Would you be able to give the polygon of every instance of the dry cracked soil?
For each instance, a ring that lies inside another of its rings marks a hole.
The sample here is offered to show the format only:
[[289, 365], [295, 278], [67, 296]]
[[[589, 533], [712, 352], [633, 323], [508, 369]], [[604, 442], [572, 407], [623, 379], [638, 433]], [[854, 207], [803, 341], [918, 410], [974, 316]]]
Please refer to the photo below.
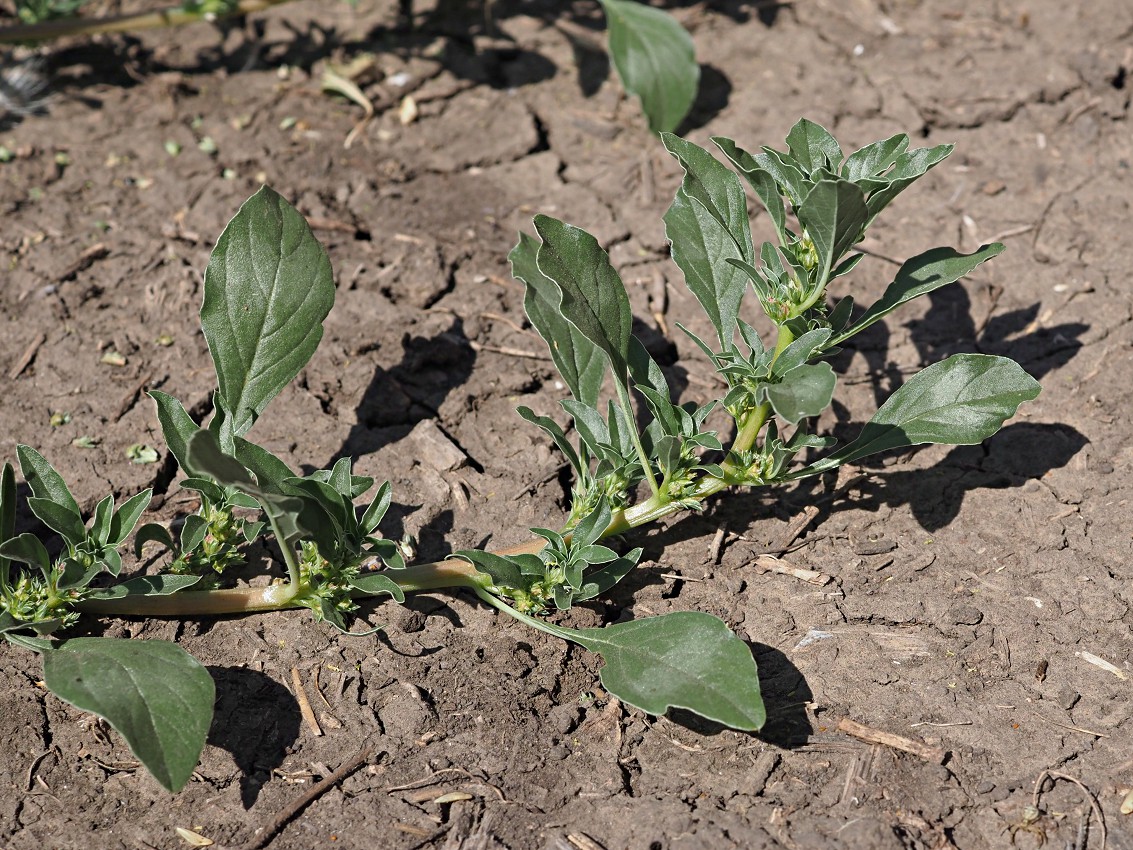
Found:
[[[574, 611], [564, 622], [584, 626], [689, 608], [717, 614], [752, 645], [770, 717], [758, 736], [628, 709], [600, 690], [597, 658], [512, 622], [461, 594], [428, 594], [362, 611], [380, 634], [345, 638], [301, 611], [216, 620], [95, 621], [90, 634], [175, 640], [208, 665], [217, 685], [217, 714], [195, 778], [176, 796], [162, 790], [111, 731], [42, 690], [36, 656], [0, 645], [0, 845], [7, 850], [186, 847], [177, 826], [231, 848], [251, 843], [316, 782], [369, 746], [369, 760], [272, 833], [270, 847], [692, 850], [696, 848], [900, 848], [1103, 847], [1103, 816], [1110, 850], [1133, 849], [1133, 816], [1119, 812], [1133, 781], [1133, 571], [1128, 499], [1133, 493], [1133, 296], [1129, 287], [1133, 146], [1133, 7], [1125, 0], [852, 0], [712, 1], [671, 8], [692, 33], [704, 71], [701, 95], [682, 132], [698, 144], [723, 134], [749, 147], [778, 145], [800, 115], [829, 126], [848, 148], [906, 130], [921, 144], [956, 142], [957, 153], [900, 199], [873, 232], [853, 284], [859, 303], [879, 296], [899, 260], [933, 246], [1006, 242], [1005, 255], [872, 331], [839, 357], [839, 403], [820, 425], [845, 438], [915, 369], [958, 351], [1011, 355], [1044, 384], [1043, 394], [983, 446], [907, 451], [812, 485], [720, 497], [708, 510], [637, 533], [644, 565], [606, 600]], [[314, 469], [345, 455], [395, 488], [388, 534], [413, 533], [426, 559], [471, 546], [512, 544], [564, 517], [562, 463], [545, 438], [513, 414], [518, 403], [550, 415], [561, 395], [541, 342], [529, 331], [505, 255], [538, 211], [593, 231], [628, 283], [639, 330], [661, 351], [684, 399], [707, 400], [720, 383], [675, 323], [696, 323], [695, 303], [669, 259], [661, 220], [680, 175], [608, 68], [597, 4], [538, 1], [417, 7], [413, 31], [400, 29], [394, 3], [300, 0], [259, 16], [259, 31], [218, 33], [213, 27], [55, 43], [44, 50], [53, 93], [47, 110], [0, 131], [12, 159], [0, 165], [2, 456], [31, 443], [57, 464], [87, 511], [104, 494], [157, 490], [148, 520], [173, 520], [194, 508], [177, 481], [145, 390], [162, 388], [203, 412], [214, 376], [196, 317], [208, 253], [227, 219], [265, 181], [307, 216], [332, 258], [339, 295], [318, 354], [256, 427], [255, 436], [298, 468]], [[319, 91], [324, 67], [366, 54], [375, 60], [364, 90], [376, 113]], [[759, 556], [811, 504], [819, 510], [785, 561], [831, 578], [824, 586], [760, 568]], [[925, 745], [917, 754], [846, 734], [846, 720]], [[300, 718], [293, 669], [323, 733]], [[139, 443], [157, 449], [157, 463], [130, 463], [126, 450]], [[405, 95], [415, 98], [416, 120], [402, 122]], [[1038, 817], [1026, 817], [1039, 781]]]

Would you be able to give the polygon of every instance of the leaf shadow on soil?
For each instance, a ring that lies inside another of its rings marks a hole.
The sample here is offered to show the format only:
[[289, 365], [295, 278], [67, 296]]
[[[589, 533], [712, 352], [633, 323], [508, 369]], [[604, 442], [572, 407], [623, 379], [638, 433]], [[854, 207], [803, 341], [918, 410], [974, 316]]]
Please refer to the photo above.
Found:
[[[993, 354], [1014, 359], [1034, 378], [1039, 379], [1069, 363], [1083, 346], [1080, 339], [1090, 326], [1080, 322], [1069, 322], [1046, 327], [1039, 323], [1041, 302], [996, 315], [992, 313], [978, 325], [972, 315], [972, 303], [966, 287], [952, 285], [928, 294], [929, 308], [923, 318], [904, 323], [921, 363], [934, 363], [957, 353]], [[855, 353], [860, 353], [866, 362], [866, 376], [850, 380], [871, 382], [876, 405], [881, 405], [916, 369], [908, 370], [889, 360], [891, 334], [886, 322], [878, 322], [850, 340], [829, 362], [844, 381]], [[852, 317], [854, 322], [864, 313], [865, 308], [855, 304]]]
[[329, 463], [346, 456], [356, 457], [373, 453], [405, 436], [413, 427], [424, 419], [439, 418], [439, 408], [454, 389], [467, 382], [478, 357], [464, 331], [462, 320], [454, 316], [448, 327], [430, 336], [415, 336], [406, 331], [401, 338], [402, 360], [389, 369], [378, 366], [355, 408], [357, 421]]
[[[401, 339], [403, 354], [400, 362], [388, 370], [378, 366], [355, 408], [357, 424], [353, 426], [337, 452], [327, 462], [328, 467], [341, 458], [369, 455], [405, 438], [420, 421], [427, 419], [440, 419], [439, 409], [451, 392], [468, 381], [478, 357], [464, 331], [462, 320], [454, 316], [448, 327], [431, 336], [415, 336], [406, 332]], [[402, 537], [404, 518], [421, 506], [394, 502], [390, 507], [382, 524], [384, 536], [395, 539]], [[444, 511], [427, 524], [431, 537], [452, 531], [452, 511]], [[448, 550], [437, 555], [431, 546], [427, 554], [436, 557], [447, 555]]]
[[[482, 0], [448, 0], [419, 15], [412, 15], [412, 2], [404, 0], [395, 24], [375, 27], [362, 38], [348, 39], [336, 26], [308, 20], [299, 25], [286, 17], [276, 17], [289, 34], [286, 38], [266, 38], [266, 18], [244, 15], [212, 24], [215, 42], [198, 50], [191, 65], [162, 60], [160, 53], [129, 32], [105, 40], [52, 47], [44, 67], [55, 88], [98, 109], [102, 104], [95, 91], [100, 84], [126, 88], [140, 83], [147, 75], [172, 71], [185, 76], [169, 84], [171, 98], [177, 90], [197, 94], [192, 77], [279, 67], [311, 68], [315, 63], [335, 56], [347, 61], [353, 56], [377, 52], [394, 53], [406, 59], [423, 56], [439, 60], [443, 67], [461, 79], [503, 90], [547, 80], [560, 71], [552, 60], [511, 37], [497, 22], [518, 15], [535, 17], [556, 28], [571, 42], [581, 93], [591, 97], [610, 75], [610, 60], [601, 45], [605, 38], [605, 20], [597, 8], [564, 6], [554, 1], [507, 0], [487, 6]], [[696, 101], [679, 131], [686, 132], [705, 125], [727, 105], [733, 85], [718, 67], [701, 63], [701, 81]], [[741, 23], [752, 18], [752, 4], [729, 0], [714, 5], [712, 10]], [[754, 5], [755, 16], [770, 30], [785, 4], [761, 2]], [[692, 0], [676, 0], [662, 4], [670, 11], [686, 9], [692, 26], [696, 24]], [[439, 56], [434, 49], [437, 35], [450, 39]], [[375, 102], [380, 110], [395, 105], [396, 99], [389, 103]], [[189, 25], [204, 30], [206, 23]], [[589, 31], [589, 38], [577, 35]]]
[[241, 801], [246, 810], [254, 804], [262, 787], [271, 779], [273, 770], [282, 764], [288, 749], [299, 737], [301, 715], [295, 699], [285, 687], [268, 676], [243, 667], [208, 666], [216, 687], [215, 714], [206, 743], [227, 751], [231, 754], [240, 773]]
[[[854, 486], [853, 507], [876, 511], [882, 504], [892, 507], [908, 505], [917, 521], [929, 533], [948, 526], [959, 514], [965, 495], [975, 489], [1015, 489], [1032, 479], [1040, 479], [1049, 471], [1065, 466], [1090, 441], [1070, 425], [1020, 422], [1009, 425], [979, 446], [956, 446], [938, 463], [926, 469], [895, 470], [891, 467], [873, 470], [875, 474]], [[825, 514], [821, 512], [816, 522], [821, 522]]]
[[[820, 510], [809, 528], [821, 531], [822, 525], [833, 513], [846, 507], [876, 512], [882, 505], [892, 508], [908, 506], [917, 522], [929, 533], [948, 526], [959, 514], [966, 494], [978, 489], [1014, 490], [1032, 479], [1042, 479], [1047, 472], [1066, 466], [1090, 441], [1073, 427], [1064, 424], [1019, 422], [1011, 424], [978, 446], [954, 446], [943, 459], [926, 468], [900, 469], [900, 460], [910, 459], [921, 447], [877, 454], [857, 466], [868, 475], [847, 493], [830, 494], [822, 486], [821, 479], [808, 479], [783, 492], [778, 502], [768, 503], [766, 494], [733, 494], [702, 518], [711, 525], [682, 532], [690, 536], [710, 534], [723, 523], [729, 530], [742, 533], [744, 524], [762, 516], [777, 515], [785, 522], [812, 504]], [[841, 436], [844, 443], [857, 434], [858, 427]], [[828, 484], [832, 489], [837, 474], [830, 472]], [[738, 517], [737, 524], [727, 523], [729, 517]], [[678, 523], [669, 530], [677, 530], [683, 523]]]

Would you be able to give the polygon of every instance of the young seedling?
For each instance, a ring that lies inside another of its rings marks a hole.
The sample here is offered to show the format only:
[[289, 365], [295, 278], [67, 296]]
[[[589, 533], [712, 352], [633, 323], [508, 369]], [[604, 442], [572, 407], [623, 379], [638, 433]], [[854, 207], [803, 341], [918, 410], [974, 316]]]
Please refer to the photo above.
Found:
[[[392, 492], [352, 473], [350, 458], [304, 477], [247, 437], [258, 417], [313, 355], [335, 295], [329, 260], [300, 215], [267, 187], [248, 200], [222, 233], [206, 272], [201, 321], [218, 377], [212, 419], [200, 426], [172, 396], [152, 392], [165, 441], [202, 504], [175, 539], [161, 526], [142, 526], [134, 545], [157, 540], [175, 553], [170, 570], [98, 588], [94, 579], [121, 571], [119, 551], [149, 500], [148, 490], [115, 509], [111, 499], [101, 501], [88, 528], [60, 476], [30, 447], [18, 449], [32, 512], [65, 542], [55, 561], [35, 535], [15, 535], [15, 476], [9, 464], [0, 477], [0, 631], [9, 641], [43, 653], [46, 686], [65, 700], [105, 717], [167, 789], [181, 788], [196, 765], [211, 719], [214, 686], [202, 667], [172, 643], [97, 638], [53, 639], [81, 613], [126, 616], [201, 616], [302, 607], [342, 630], [361, 597], [463, 587], [511, 618], [602, 655], [602, 685], [626, 703], [657, 715], [679, 707], [735, 729], [757, 731], [765, 721], [755, 663], [747, 645], [714, 616], [685, 611], [587, 629], [567, 628], [548, 616], [607, 592], [636, 566], [641, 548], [620, 554], [602, 541], [668, 515], [703, 508], [711, 497], [730, 488], [787, 484], [875, 453], [924, 443], [975, 444], [995, 433], [1040, 386], [1013, 361], [985, 355], [957, 354], [914, 375], [882, 405], [855, 440], [829, 453], [835, 440], [812, 432], [812, 421], [830, 405], [837, 377], [827, 360], [848, 340], [912, 299], [952, 283], [1003, 249], [995, 243], [968, 254], [937, 247], [905, 261], [880, 299], [859, 313], [848, 295], [831, 306], [827, 287], [852, 271], [862, 256], [852, 250], [884, 206], [952, 151], [949, 145], [910, 151], [908, 136], [896, 135], [845, 156], [829, 132], [804, 119], [787, 136], [787, 151], [746, 152], [729, 139], [713, 140], [767, 209], [775, 239], [755, 246], [739, 177], [705, 150], [669, 134], [661, 138], [685, 174], [665, 222], [674, 260], [711, 323], [714, 339], [691, 337], [727, 383], [727, 393], [705, 405], [675, 402], [661, 369], [634, 335], [627, 291], [594, 237], [548, 216], [535, 217], [536, 237], [524, 235], [510, 255], [515, 275], [526, 285], [525, 308], [571, 394], [561, 404], [570, 426], [520, 407], [519, 414], [545, 431], [576, 472], [570, 512], [559, 529], [534, 528], [531, 543], [502, 552], [464, 551], [443, 562], [406, 565], [399, 545], [378, 532]], [[220, 587], [225, 568], [241, 559], [243, 545], [261, 537], [277, 549], [288, 578], [265, 587]], [[750, 294], [776, 333], [767, 346], [741, 313]], [[723, 410], [724, 428], [706, 424], [715, 409]], [[11, 560], [34, 568], [13, 574]]]

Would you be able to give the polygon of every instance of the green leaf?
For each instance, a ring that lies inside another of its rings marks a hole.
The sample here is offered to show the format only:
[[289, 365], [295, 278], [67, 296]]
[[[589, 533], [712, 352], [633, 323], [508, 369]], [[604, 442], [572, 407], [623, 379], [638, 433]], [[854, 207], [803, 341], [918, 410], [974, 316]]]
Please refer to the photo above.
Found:
[[754, 263], [754, 248], [750, 231], [746, 196], [738, 178], [705, 150], [676, 136], [664, 133], [661, 140], [685, 171], [682, 185], [664, 218], [673, 258], [684, 274], [686, 283], [702, 306], [716, 330], [724, 350], [730, 350], [740, 305], [747, 286], [746, 275], [725, 261], [730, 257]]
[[80, 510], [63, 479], [45, 458], [35, 450], [25, 445], [17, 445], [17, 453], [21, 469], [26, 482], [35, 497], [53, 502], [61, 508], [72, 515], [79, 524], [83, 525]]
[[163, 392], [153, 390], [148, 393], [156, 404], [158, 420], [165, 441], [169, 450], [182, 470], [186, 470], [186, 446], [189, 439], [199, 428], [186, 411], [179, 400]]
[[572, 547], [584, 548], [600, 539], [612, 520], [612, 512], [605, 498], [600, 498], [594, 509], [576, 525], [572, 532]]
[[609, 54], [626, 90], [639, 98], [653, 132], [673, 131], [689, 111], [696, 97], [700, 71], [691, 37], [673, 17], [662, 11], [632, 0], [600, 0], [606, 15], [609, 34]]
[[521, 589], [526, 587], [520, 567], [507, 558], [481, 550], [463, 550], [454, 553], [451, 557], [456, 557], [469, 561], [480, 572], [488, 575], [497, 588], [506, 589]]
[[108, 495], [97, 503], [93, 514], [89, 536], [103, 545], [107, 543], [111, 528], [111, 523], [113, 515], [114, 501], [113, 495]]
[[907, 134], [901, 133], [884, 140], [872, 143], [850, 154], [842, 165], [841, 172], [842, 177], [853, 182], [879, 175], [895, 162], [899, 156], [907, 150], [910, 141]]
[[847, 257], [832, 270], [828, 279], [828, 283], [840, 277], [850, 273], [864, 258], [865, 254], [855, 253]]
[[174, 541], [168, 529], [157, 523], [147, 523], [140, 528], [135, 536], [134, 545], [134, 552], [135, 558], [141, 558], [144, 545], [149, 542], [158, 542], [168, 550], [175, 549]]
[[838, 143], [828, 131], [816, 123], [804, 118], [798, 121], [789, 132], [786, 138], [790, 154], [798, 164], [802, 166], [808, 174], [812, 176], [821, 169], [828, 169], [836, 173], [842, 163], [843, 154]]
[[858, 438], [834, 454], [791, 476], [797, 478], [834, 468], [873, 453], [925, 443], [960, 445], [978, 444], [998, 431], [1005, 420], [1014, 415], [1019, 405], [1038, 396], [1041, 386], [1015, 362], [1007, 358], [974, 354], [958, 354], [930, 366], [912, 377], [886, 401], [864, 428]]
[[521, 233], [519, 242], [509, 254], [513, 276], [525, 284], [524, 308], [533, 326], [548, 345], [553, 360], [560, 375], [575, 398], [591, 406], [596, 405], [607, 368], [607, 361], [600, 350], [563, 316], [560, 309], [561, 293], [555, 283], [540, 271], [537, 264], [538, 240]]
[[186, 478], [179, 482], [181, 488], [195, 491], [199, 493], [203, 499], [216, 506], [224, 505], [228, 497], [224, 489], [211, 479], [197, 478]]
[[737, 145], [733, 140], [719, 135], [711, 139], [732, 163], [746, 178], [757, 194], [772, 220], [781, 244], [786, 244], [786, 215], [784, 202], [775, 179], [770, 173], [762, 168], [751, 154]]
[[579, 401], [569, 399], [561, 402], [562, 406], [571, 416], [576, 430], [583, 444], [593, 457], [600, 457], [602, 453], [600, 447], [611, 442], [611, 435], [607, 423], [598, 410]]
[[654, 454], [665, 474], [670, 474], [680, 467], [682, 458], [681, 454], [682, 442], [680, 438], [672, 434], [665, 434], [657, 443], [654, 449]]
[[224, 453], [220, 448], [217, 435], [207, 429], [200, 429], [187, 443], [187, 455], [188, 471], [194, 475], [208, 475], [222, 485], [232, 487], [256, 499], [273, 518], [278, 525], [286, 543], [290, 545], [300, 538], [317, 530], [310, 511], [311, 501], [297, 496], [284, 494], [258, 486], [244, 466], [236, 458]]
[[33, 514], [54, 531], [62, 536], [72, 547], [77, 546], [84, 542], [86, 538], [86, 528], [82, 520], [67, 508], [49, 499], [33, 497], [28, 497], [27, 503]]
[[405, 597], [404, 592], [398, 584], [386, 575], [379, 573], [370, 573], [353, 577], [349, 582], [351, 587], [368, 596], [376, 596], [380, 594], [387, 594], [399, 603], [404, 603]]
[[364, 512], [360, 524], [362, 531], [366, 534], [371, 534], [377, 528], [389, 507], [392, 501], [392, 487], [388, 481], [380, 485], [371, 502]]
[[39, 567], [46, 575], [50, 570], [50, 557], [42, 542], [35, 535], [28, 533], [22, 533], [3, 542], [0, 546], [0, 555], [8, 559]]
[[575, 601], [585, 601], [604, 593], [621, 581], [633, 568], [637, 563], [643, 551], [641, 548], [636, 548], [624, 556], [618, 558], [587, 574], [584, 582], [575, 597]]
[[747, 645], [717, 618], [702, 612], [678, 612], [599, 628], [569, 629], [540, 622], [547, 630], [602, 656], [606, 662], [599, 675], [604, 687], [624, 702], [658, 716], [673, 708], [686, 709], [712, 721], [740, 730], [758, 730], [767, 719], [761, 697], [756, 664]]
[[90, 592], [87, 597], [101, 600], [134, 597], [165, 596], [187, 589], [201, 581], [203, 576], [159, 574], [161, 575], [137, 577], [104, 589], [100, 589]]
[[243, 491], [258, 491], [256, 483], [246, 467], [235, 458], [221, 450], [216, 434], [202, 429], [192, 436], [186, 445], [187, 451], [188, 471], [195, 477], [209, 476], [223, 486], [231, 486]]
[[945, 144], [934, 147], [918, 149], [901, 154], [895, 161], [892, 168], [877, 179], [883, 186], [871, 192], [867, 201], [869, 213], [867, 225], [899, 194], [933, 167], [945, 159], [955, 149], [953, 144]]
[[229, 414], [221, 428], [221, 445], [231, 452], [234, 436], [245, 434], [265, 407], [309, 361], [322, 336], [322, 322], [334, 303], [334, 284], [329, 258], [301, 215], [278, 194], [265, 186], [249, 199], [224, 229], [208, 263], [200, 320], [215, 365], [223, 407]]
[[203, 517], [196, 513], [185, 517], [179, 537], [180, 549], [183, 554], [195, 551], [203, 542], [208, 532], [209, 522]]
[[50, 634], [62, 626], [63, 620], [57, 618], [35, 621], [28, 621], [18, 620], [9, 613], [5, 611], [0, 613], [0, 633], [10, 642], [39, 652], [41, 646], [51, 646], [50, 642], [27, 636], [19, 636], [11, 633], [27, 630], [33, 631], [40, 635]]
[[295, 477], [295, 473], [279, 458], [263, 447], [239, 437], [235, 441], [235, 458], [254, 474], [260, 487], [277, 491], [284, 480]]
[[798, 217], [816, 248], [819, 258], [819, 272], [817, 280], [824, 284], [828, 280], [834, 264], [860, 239], [868, 217], [868, 212], [863, 191], [855, 184], [842, 180], [822, 180], [815, 185], [797, 211]]
[[962, 254], [949, 247], [934, 248], [907, 260], [901, 267], [881, 298], [867, 309], [854, 325], [836, 336], [828, 343], [828, 347], [839, 344], [870, 326], [908, 301], [952, 283], [968, 274], [982, 263], [1002, 253], [1005, 247], [1000, 243], [993, 243], [981, 247], [971, 254]]
[[832, 331], [828, 328], [817, 328], [807, 332], [793, 341], [781, 352], [772, 365], [771, 373], [773, 377], [781, 379], [790, 371], [805, 363], [825, 348]]
[[118, 546], [125, 540], [134, 529], [141, 516], [148, 506], [152, 497], [152, 489], [146, 489], [127, 500], [113, 515], [110, 526], [110, 532], [107, 542], [112, 546]]
[[794, 424], [806, 417], [817, 416], [830, 404], [837, 378], [829, 363], [799, 365], [786, 373], [780, 383], [767, 385], [764, 390], [765, 396], [777, 415], [789, 423]]
[[624, 284], [610, 263], [608, 256], [594, 237], [580, 229], [544, 215], [537, 215], [534, 220], [536, 230], [543, 241], [537, 252], [538, 269], [557, 286], [561, 294], [561, 313], [592, 343], [604, 352], [610, 363], [619, 386], [626, 386], [628, 372], [627, 357], [632, 324], [632, 315]]
[[311, 478], [293, 478], [285, 481], [285, 488], [296, 495], [319, 505], [333, 521], [337, 530], [343, 529], [355, 510], [349, 500], [342, 497], [334, 487], [327, 483]]
[[779, 189], [786, 194], [793, 205], [797, 206], [801, 204], [811, 182], [799, 169], [791, 158], [771, 148], [764, 147], [761, 153], [754, 156], [753, 160], [758, 168], [768, 173]]
[[68, 703], [104, 718], [124, 739], [134, 754], [165, 789], [178, 791], [187, 783], [200, 757], [212, 719], [215, 686], [206, 668], [176, 644], [162, 641], [103, 638], [75, 638], [44, 652], [44, 680], [49, 690]]

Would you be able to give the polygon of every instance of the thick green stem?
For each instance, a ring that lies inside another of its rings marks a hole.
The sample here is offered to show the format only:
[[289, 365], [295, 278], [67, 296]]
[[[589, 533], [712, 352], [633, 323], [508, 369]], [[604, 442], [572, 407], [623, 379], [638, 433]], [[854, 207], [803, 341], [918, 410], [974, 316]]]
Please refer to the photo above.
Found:
[[[71, 36], [119, 33], [169, 27], [215, 19], [219, 15], [201, 10], [188, 9], [183, 6], [174, 6], [162, 10], [92, 19], [77, 17], [26, 25], [18, 25], [0, 28], [0, 43], [23, 43], [47, 40]], [[246, 14], [261, 11], [290, 0], [241, 0], [224, 17]]]
[[[733, 458], [750, 451], [755, 445], [757, 439], [772, 412], [770, 404], [765, 402], [754, 408], [747, 411], [741, 418], [739, 430], [729, 452], [729, 456], [722, 466], [726, 477], [741, 471], [733, 462]], [[793, 332], [785, 325], [779, 325], [776, 345], [772, 359], [772, 366], [782, 353], [795, 339]]]
[[88, 599], [80, 601], [75, 607], [80, 612], [100, 615], [157, 617], [214, 616], [249, 613], [299, 607], [295, 600], [296, 594], [289, 584], [276, 584], [265, 587], [229, 589], [206, 591], [187, 591], [159, 596], [130, 596], [111, 599]]
[[[112, 599], [86, 599], [75, 605], [76, 609], [84, 613], [118, 616], [217, 616], [301, 607], [302, 586], [294, 588], [288, 583], [264, 587], [182, 592], [160, 596], [135, 596]], [[385, 573], [406, 592], [412, 592], [454, 587], [481, 588], [489, 581], [467, 562], [455, 559], [418, 565]]]

